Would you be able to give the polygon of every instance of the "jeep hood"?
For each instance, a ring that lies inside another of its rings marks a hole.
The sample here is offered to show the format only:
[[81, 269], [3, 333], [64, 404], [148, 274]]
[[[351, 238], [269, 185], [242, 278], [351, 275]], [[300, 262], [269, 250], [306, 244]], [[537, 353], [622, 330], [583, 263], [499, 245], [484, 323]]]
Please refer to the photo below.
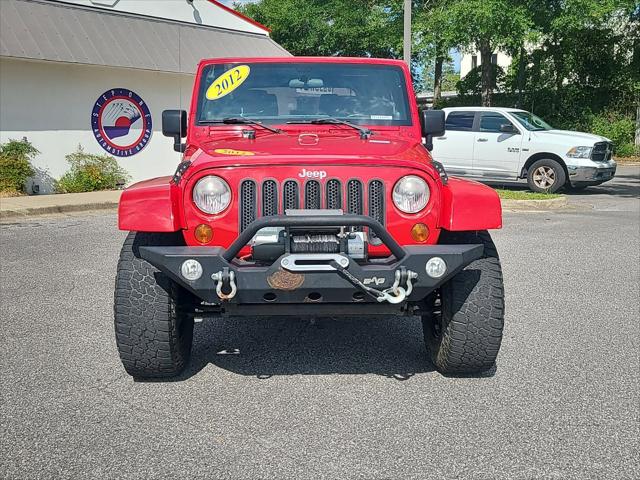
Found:
[[394, 131], [391, 135], [384, 132], [377, 132], [368, 139], [361, 139], [357, 131], [349, 132], [340, 131], [335, 133], [290, 132], [286, 134], [256, 133], [256, 139], [246, 139], [237, 134], [219, 135], [194, 142], [199, 146], [199, 152], [193, 156], [194, 165], [203, 166], [206, 162], [221, 165], [298, 163], [325, 164], [364, 164], [379, 163], [408, 164], [419, 163], [423, 165], [428, 161], [428, 154], [420, 142], [411, 136], [400, 136]]

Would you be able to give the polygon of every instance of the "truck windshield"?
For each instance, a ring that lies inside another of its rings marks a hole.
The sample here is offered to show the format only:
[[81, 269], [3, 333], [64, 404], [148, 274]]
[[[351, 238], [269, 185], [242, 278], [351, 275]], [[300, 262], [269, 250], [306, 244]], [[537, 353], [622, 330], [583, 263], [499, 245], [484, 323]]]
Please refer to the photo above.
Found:
[[204, 68], [199, 89], [197, 119], [198, 124], [215, 124], [231, 117], [245, 117], [267, 124], [303, 123], [327, 117], [344, 120], [356, 125], [407, 126], [412, 124], [404, 73], [399, 67], [387, 65], [369, 65], [338, 63], [235, 63], [231, 64], [213, 64]]
[[525, 128], [530, 131], [550, 130], [554, 127], [552, 127], [539, 117], [529, 112], [521, 111], [513, 111], [509, 113], [511, 113], [518, 121]]

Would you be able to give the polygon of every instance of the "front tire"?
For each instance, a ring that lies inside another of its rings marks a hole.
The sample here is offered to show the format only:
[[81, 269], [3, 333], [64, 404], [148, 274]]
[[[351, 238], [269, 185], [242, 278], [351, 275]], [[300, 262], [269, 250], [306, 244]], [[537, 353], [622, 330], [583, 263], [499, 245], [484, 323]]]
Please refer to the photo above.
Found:
[[484, 255], [467, 266], [427, 299], [427, 312], [422, 318], [424, 338], [433, 363], [441, 373], [452, 374], [467, 374], [484, 372], [493, 368], [501, 344], [504, 321], [504, 289], [500, 261], [495, 246], [487, 231], [471, 232], [452, 232], [442, 231], [439, 244], [484, 244]]
[[529, 167], [527, 175], [527, 182], [530, 190], [540, 193], [554, 193], [563, 187], [566, 182], [566, 176], [565, 171], [560, 163], [552, 159], [542, 159], [535, 162]]
[[115, 288], [114, 311], [116, 339], [117, 346], [122, 363], [127, 373], [138, 379], [171, 377], [180, 373], [189, 362], [193, 333], [193, 318], [184, 313], [188, 303], [186, 292], [153, 266], [140, 257], [139, 246], [172, 246], [185, 244], [181, 233], [153, 233], [131, 232], [127, 237], [122, 248], [118, 264]]

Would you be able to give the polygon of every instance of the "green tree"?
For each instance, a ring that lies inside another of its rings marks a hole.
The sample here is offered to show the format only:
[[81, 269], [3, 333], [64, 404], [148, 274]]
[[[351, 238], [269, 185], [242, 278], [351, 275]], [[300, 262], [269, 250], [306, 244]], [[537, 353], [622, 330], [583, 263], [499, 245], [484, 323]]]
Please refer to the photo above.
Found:
[[398, 58], [402, 56], [402, 11], [398, 6], [401, 1], [382, 2], [374, 0], [307, 0], [302, 2], [298, 0], [262, 0], [258, 2], [237, 6], [238, 10], [271, 28], [273, 39], [295, 55], [346, 56], [367, 56], [389, 58]]
[[[302, 2], [298, 0], [261, 0], [256, 3], [237, 5], [238, 10], [271, 28], [273, 39], [293, 54], [307, 56], [346, 56], [392, 58], [403, 58], [403, 0], [309, 0]], [[428, 52], [425, 43], [416, 40], [419, 36], [420, 32], [414, 28], [414, 39], [412, 51], [412, 71], [416, 85], [420, 84], [420, 74]], [[414, 12], [419, 12], [427, 0], [414, 0]], [[414, 18], [414, 26], [419, 23], [419, 18]]]
[[427, 59], [422, 62], [429, 72], [427, 76], [431, 85], [425, 85], [427, 90], [433, 89], [434, 95], [434, 103], [438, 103], [441, 98], [446, 65], [451, 61], [449, 51], [465, 41], [460, 36], [458, 30], [454, 28], [452, 23], [447, 21], [449, 9], [452, 4], [452, 0], [426, 0], [421, 2], [414, 2], [414, 19], [413, 26], [415, 33], [413, 42], [418, 44], [422, 53], [422, 57]]
[[544, 93], [550, 116], [563, 115], [577, 121], [590, 110], [603, 111], [613, 106], [627, 110], [630, 115], [638, 101], [640, 66], [638, 59], [640, 31], [638, 23], [640, 8], [634, 0], [529, 0], [529, 7], [538, 36], [535, 48], [521, 59], [527, 66], [527, 91]]
[[481, 67], [481, 93], [482, 105], [491, 105], [493, 91], [495, 86], [495, 79], [492, 74], [491, 57], [496, 51], [501, 50], [512, 53], [518, 50], [524, 43], [530, 33], [531, 23], [530, 12], [522, 2], [514, 0], [457, 0], [449, 2], [441, 17], [443, 28], [451, 39], [456, 42], [463, 51], [477, 50], [480, 54]]

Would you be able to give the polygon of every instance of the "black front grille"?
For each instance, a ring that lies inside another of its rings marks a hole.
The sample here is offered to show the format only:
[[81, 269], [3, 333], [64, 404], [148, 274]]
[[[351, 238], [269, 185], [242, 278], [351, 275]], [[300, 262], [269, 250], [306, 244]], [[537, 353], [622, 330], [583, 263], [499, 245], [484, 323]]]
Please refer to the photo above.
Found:
[[289, 180], [284, 183], [283, 192], [283, 202], [284, 210], [291, 209], [299, 209], [299, 198], [298, 183], [293, 180]]
[[257, 200], [256, 189], [256, 183], [251, 180], [246, 180], [242, 182], [240, 190], [240, 226], [240, 231], [242, 231], [252, 222], [256, 219], [257, 215], [256, 200]]
[[[269, 216], [283, 214], [289, 209], [318, 209], [322, 208], [331, 209], [345, 209], [346, 213], [362, 215], [366, 214], [385, 224], [385, 198], [384, 183], [379, 180], [373, 180], [368, 185], [368, 195], [365, 199], [365, 190], [363, 182], [357, 179], [351, 179], [345, 185], [337, 179], [330, 179], [323, 183], [316, 180], [309, 180], [303, 185], [295, 180], [286, 180], [281, 184], [275, 180], [269, 179], [262, 182], [259, 191], [255, 180], [242, 180], [240, 187], [240, 199], [239, 226], [241, 232], [259, 216]], [[303, 188], [303, 205], [301, 208], [300, 192]], [[258, 203], [260, 207], [260, 213], [258, 213]], [[322, 203], [324, 197], [324, 206]]]
[[613, 151], [613, 147], [612, 143], [608, 142], [599, 142], [594, 145], [591, 156], [591, 160], [598, 162], [608, 161], [611, 159]]
[[342, 185], [340, 181], [335, 179], [330, 179], [332, 180], [327, 181], [326, 188], [326, 209], [342, 209]]
[[320, 183], [315, 180], [309, 180], [305, 185], [305, 196], [304, 209], [321, 209], [321, 202]]
[[276, 182], [273, 180], [265, 180], [262, 185], [262, 216], [272, 216], [278, 214], [278, 191]]
[[358, 180], [349, 180], [347, 184], [347, 212], [352, 214], [356, 214], [360, 215], [363, 214], [363, 187], [362, 183]]
[[368, 199], [369, 211], [369, 215], [380, 223], [384, 224], [385, 215], [384, 204], [384, 185], [382, 181], [378, 180], [372, 180], [369, 185]]

